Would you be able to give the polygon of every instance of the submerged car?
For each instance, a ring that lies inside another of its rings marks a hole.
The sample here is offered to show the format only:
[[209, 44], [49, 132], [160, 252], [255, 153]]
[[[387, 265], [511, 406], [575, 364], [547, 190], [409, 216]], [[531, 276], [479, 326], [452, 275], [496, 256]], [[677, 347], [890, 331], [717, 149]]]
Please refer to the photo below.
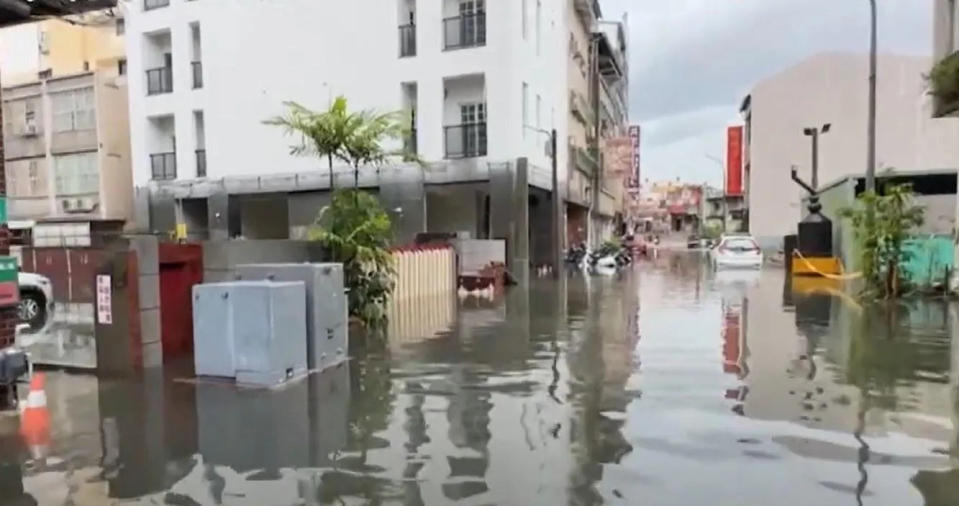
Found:
[[761, 268], [763, 261], [763, 253], [756, 240], [751, 236], [740, 236], [724, 236], [720, 238], [717, 245], [710, 250], [711, 262], [714, 268]]
[[21, 322], [29, 325], [31, 329], [36, 329], [41, 327], [45, 324], [53, 304], [53, 287], [50, 279], [40, 274], [20, 272], [17, 277], [20, 291], [20, 300], [18, 311]]

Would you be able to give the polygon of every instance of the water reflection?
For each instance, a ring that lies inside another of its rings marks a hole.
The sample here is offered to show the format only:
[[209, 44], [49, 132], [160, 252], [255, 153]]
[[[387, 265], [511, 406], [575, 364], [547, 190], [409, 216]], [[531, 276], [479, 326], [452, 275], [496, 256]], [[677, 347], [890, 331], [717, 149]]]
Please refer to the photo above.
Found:
[[932, 300], [862, 308], [828, 287], [787, 285], [782, 271], [712, 273], [700, 254], [662, 251], [656, 259], [614, 277], [572, 276], [559, 282], [535, 279], [528, 290], [511, 290], [495, 300], [470, 300], [454, 305], [451, 297], [402, 308], [384, 344], [370, 343], [342, 366], [274, 391], [246, 390], [192, 379], [174, 367], [128, 380], [52, 373], [48, 391], [54, 430], [47, 455], [38, 460], [18, 442], [16, 416], [0, 418], [0, 504], [103, 504], [451, 504], [597, 504], [607, 502], [666, 504], [953, 504], [959, 487], [959, 352], [956, 305]]

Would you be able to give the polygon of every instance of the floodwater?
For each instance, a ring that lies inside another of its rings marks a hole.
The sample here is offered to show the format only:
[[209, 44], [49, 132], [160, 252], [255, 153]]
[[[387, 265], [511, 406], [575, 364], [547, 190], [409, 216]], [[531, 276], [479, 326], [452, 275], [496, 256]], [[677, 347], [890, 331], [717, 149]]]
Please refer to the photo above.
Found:
[[959, 347], [957, 306], [941, 301], [908, 302], [883, 308], [861, 307], [828, 285], [785, 286], [783, 271], [710, 273], [697, 253], [666, 253], [618, 277], [570, 277], [567, 281], [535, 280], [528, 291], [513, 290], [501, 299], [453, 301], [444, 298], [402, 304], [396, 308], [387, 345], [354, 350], [351, 362], [273, 391], [238, 390], [232, 386], [195, 381], [175, 366], [134, 379], [98, 378], [85, 374], [49, 373], [47, 391], [51, 422], [50, 440], [29, 448], [20, 440], [18, 415], [0, 416], [0, 504], [244, 504], [463, 504], [842, 505], [959, 505]]

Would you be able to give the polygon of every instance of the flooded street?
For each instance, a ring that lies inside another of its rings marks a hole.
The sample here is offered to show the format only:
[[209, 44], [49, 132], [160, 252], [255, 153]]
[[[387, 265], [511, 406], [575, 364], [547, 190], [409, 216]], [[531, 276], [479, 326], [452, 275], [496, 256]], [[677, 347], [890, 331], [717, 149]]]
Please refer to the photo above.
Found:
[[528, 291], [512, 290], [502, 300], [428, 301], [395, 313], [387, 345], [352, 351], [352, 361], [273, 391], [236, 390], [233, 386], [196, 381], [175, 365], [131, 380], [50, 371], [46, 390], [51, 416], [51, 436], [48, 444], [29, 447], [21, 440], [17, 414], [0, 415], [0, 504], [241, 504], [245, 505], [330, 504], [596, 504], [959, 505], [959, 342], [956, 306], [941, 301], [905, 302], [894, 308], [864, 308], [828, 287], [787, 287], [781, 270], [711, 273], [697, 253], [675, 252], [665, 254], [617, 277], [570, 277], [567, 281], [535, 280]]

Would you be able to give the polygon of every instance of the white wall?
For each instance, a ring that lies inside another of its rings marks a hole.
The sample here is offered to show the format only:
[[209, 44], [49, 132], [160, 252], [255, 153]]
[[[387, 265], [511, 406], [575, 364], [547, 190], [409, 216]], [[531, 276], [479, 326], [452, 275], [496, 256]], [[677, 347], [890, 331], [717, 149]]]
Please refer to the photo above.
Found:
[[[820, 139], [820, 185], [826, 184], [845, 175], [865, 173], [867, 140], [867, 59], [865, 55], [829, 53], [815, 56], [758, 84], [752, 94], [752, 112], [751, 169], [749, 177], [750, 232], [764, 239], [774, 239], [795, 231], [800, 215], [800, 188], [790, 180], [790, 167], [796, 164], [802, 177], [808, 181], [810, 177], [811, 155], [810, 139], [803, 135], [803, 128], [832, 123], [831, 131]], [[879, 60], [877, 94], [877, 172], [889, 167], [904, 171], [959, 168], [959, 122], [948, 119], [931, 119], [931, 101], [927, 95], [923, 74], [927, 72], [932, 62], [926, 58], [882, 55]]]
[[37, 73], [40, 69], [41, 61], [39, 50], [39, 32], [41, 25], [36, 22], [8, 27], [0, 31], [0, 60], [3, 64], [2, 81], [3, 86], [9, 86], [34, 81], [37, 77]]
[[[536, 55], [532, 17], [529, 40], [522, 40], [520, 2], [511, 0], [486, 0], [487, 46], [443, 51], [443, 1], [416, 0], [417, 56], [399, 59], [398, 25], [407, 23], [396, 4], [376, 0], [354, 0], [347, 2], [318, 2], [314, 0], [285, 0], [281, 2], [223, 2], [172, 0], [170, 6], [143, 13], [139, 2], [130, 2], [127, 25], [135, 182], [141, 186], [149, 181], [149, 168], [143, 132], [145, 116], [172, 113], [179, 117], [200, 109], [205, 112], [206, 140], [209, 177], [319, 170], [321, 162], [289, 156], [290, 139], [280, 129], [262, 124], [263, 120], [283, 112], [282, 101], [294, 100], [314, 109], [324, 109], [333, 96], [346, 95], [352, 108], [395, 110], [403, 108], [401, 82], [416, 82], [418, 90], [417, 125], [420, 155], [427, 161], [441, 161], [443, 156], [444, 78], [482, 73], [488, 107], [488, 161], [502, 161], [528, 155], [533, 165], [550, 166], [541, 146], [546, 137], [529, 135], [523, 140], [521, 121], [521, 82], [529, 82], [532, 97], [541, 93], [544, 103], [544, 128], [557, 127], [560, 139], [566, 139], [566, 54], [565, 3], [544, 0], [542, 56]], [[143, 34], [167, 29], [171, 32], [174, 57], [174, 94], [146, 97], [143, 60]], [[204, 89], [191, 90], [190, 25], [199, 22], [204, 70]], [[178, 161], [182, 165], [193, 152], [191, 129], [191, 121], [177, 121]], [[560, 167], [566, 164], [565, 142], [560, 142]], [[237, 37], [238, 32], [257, 36]]]
[[443, 126], [454, 126], [462, 123], [460, 105], [468, 103], [482, 103], [486, 101], [485, 92], [485, 88], [482, 76], [466, 76], [468, 77], [456, 78], [444, 81], [444, 89], [446, 97], [444, 107]]

